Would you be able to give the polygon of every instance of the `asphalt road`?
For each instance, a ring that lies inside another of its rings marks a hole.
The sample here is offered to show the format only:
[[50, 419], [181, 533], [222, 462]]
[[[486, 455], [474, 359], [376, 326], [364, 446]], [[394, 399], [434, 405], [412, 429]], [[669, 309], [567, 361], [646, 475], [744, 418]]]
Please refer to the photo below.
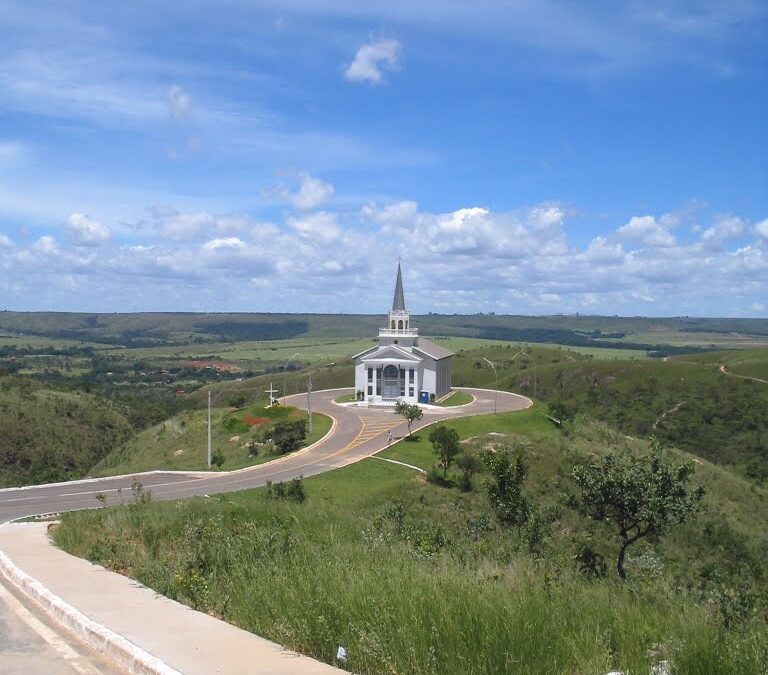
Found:
[[[407, 434], [407, 424], [390, 409], [340, 406], [332, 402], [343, 390], [326, 390], [312, 393], [312, 410], [332, 417], [336, 421], [330, 433], [312, 447], [268, 463], [232, 472], [154, 472], [91, 480], [0, 490], [0, 523], [27, 516], [99, 507], [96, 494], [104, 494], [107, 505], [130, 501], [132, 497], [131, 485], [136, 481], [151, 492], [153, 500], [167, 500], [222, 493], [263, 486], [267, 480], [284, 481], [300, 476], [310, 476], [347, 465], [374, 454], [387, 445], [387, 433], [391, 431], [395, 440]], [[423, 420], [413, 425], [414, 431], [437, 421], [464, 416], [493, 413], [495, 392], [486, 390], [466, 389], [476, 399], [466, 406], [425, 409]], [[498, 392], [497, 407], [499, 412], [525, 409], [531, 404], [530, 399], [506, 392]], [[287, 404], [306, 408], [306, 393], [287, 397]]]
[[[278, 481], [317, 474], [353, 463], [374, 454], [387, 445], [387, 433], [392, 432], [394, 441], [407, 434], [407, 424], [391, 410], [341, 406], [332, 402], [343, 390], [313, 392], [312, 409], [330, 416], [335, 420], [331, 432], [312, 447], [266, 464], [226, 473], [209, 472], [154, 472], [100, 479], [0, 490], [0, 523], [28, 516], [100, 507], [96, 494], [104, 494], [107, 504], [116, 504], [133, 499], [131, 486], [136, 480], [151, 491], [153, 500], [167, 500], [235, 491], [264, 485], [267, 480]], [[57, 627], [29, 602], [15, 596], [0, 575], [0, 675], [22, 673], [49, 673], [53, 675], [72, 673], [114, 673], [121, 672], [81, 645], [78, 640]], [[422, 420], [412, 426], [415, 431], [437, 421], [463, 416], [492, 413], [494, 409], [494, 391], [468, 389], [475, 397], [474, 403], [452, 408], [426, 409]], [[532, 403], [528, 398], [498, 391], [497, 406], [499, 412], [525, 409]], [[288, 397], [287, 404], [306, 408], [306, 393]]]

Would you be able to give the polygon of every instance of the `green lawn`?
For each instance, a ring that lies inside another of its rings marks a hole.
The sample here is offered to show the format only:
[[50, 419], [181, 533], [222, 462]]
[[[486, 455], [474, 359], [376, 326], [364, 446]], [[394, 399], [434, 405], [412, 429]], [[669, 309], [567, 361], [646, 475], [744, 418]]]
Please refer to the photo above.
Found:
[[[121, 448], [104, 459], [92, 470], [93, 475], [114, 475], [160, 469], [177, 470], [205, 470], [207, 466], [207, 410], [195, 410], [181, 413], [140, 433]], [[253, 438], [258, 426], [252, 427], [242, 421], [244, 417], [261, 418], [273, 421], [290, 417], [305, 417], [306, 413], [290, 406], [270, 408], [253, 405], [242, 409], [216, 408], [212, 409], [212, 452], [220, 450], [225, 459], [222, 470], [231, 470], [270, 461], [277, 457], [268, 451], [266, 446], [258, 448], [256, 456], [249, 457], [253, 450], [245, 445]], [[306, 439], [305, 446], [317, 441], [329, 431], [332, 423], [331, 418], [319, 413], [313, 413], [313, 431]]]
[[472, 395], [464, 391], [456, 390], [435, 404], [444, 407], [451, 407], [464, 405], [472, 402], [474, 398]]
[[[574, 556], [585, 544], [607, 556], [615, 555], [615, 542], [604, 528], [589, 525], [575, 512], [561, 505], [568, 467], [578, 460], [609, 448], [643, 449], [601, 425], [577, 426], [567, 439], [544, 418], [541, 408], [460, 420], [449, 423], [460, 432], [466, 453], [507, 446], [524, 449], [529, 475], [526, 488], [539, 505], [557, 517], [539, 548], [528, 550], [525, 536], [496, 524], [482, 488], [485, 476], [476, 477], [473, 493], [430, 485], [411, 469], [372, 458], [304, 481], [307, 503], [295, 504], [266, 499], [265, 490], [251, 490], [210, 499], [119, 507], [65, 515], [53, 537], [65, 549], [127, 574], [163, 594], [331, 664], [338, 644], [347, 647], [350, 671], [361, 673], [556, 673], [647, 672], [656, 660], [669, 659], [676, 673], [760, 673], [766, 654], [764, 609], [734, 621], [731, 611], [766, 586], [759, 572], [768, 529], [768, 495], [722, 469], [703, 464], [697, 473], [711, 493], [698, 521], [678, 528], [659, 544], [639, 543], [629, 557], [630, 581], [622, 584], [610, 571], [606, 578], [589, 580], [580, 575]], [[426, 467], [436, 460], [424, 437], [390, 447], [381, 454]], [[737, 579], [754, 563], [751, 591], [739, 588]], [[711, 570], [717, 568], [720, 581], [714, 583]]]

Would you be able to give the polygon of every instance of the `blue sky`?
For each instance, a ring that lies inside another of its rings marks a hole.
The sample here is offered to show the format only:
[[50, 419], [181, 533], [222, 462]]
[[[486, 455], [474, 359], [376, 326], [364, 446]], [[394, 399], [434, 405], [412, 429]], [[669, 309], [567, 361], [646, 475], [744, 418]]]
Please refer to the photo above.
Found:
[[768, 316], [768, 65], [766, 4], [755, 0], [644, 0], [576, 2], [561, 0], [380, 2], [193, 0], [177, 3], [0, 0], [0, 306], [14, 310], [111, 311], [251, 311], [384, 312], [391, 295], [397, 258], [402, 255], [408, 306], [413, 311], [543, 314], [570, 312], [633, 315]]

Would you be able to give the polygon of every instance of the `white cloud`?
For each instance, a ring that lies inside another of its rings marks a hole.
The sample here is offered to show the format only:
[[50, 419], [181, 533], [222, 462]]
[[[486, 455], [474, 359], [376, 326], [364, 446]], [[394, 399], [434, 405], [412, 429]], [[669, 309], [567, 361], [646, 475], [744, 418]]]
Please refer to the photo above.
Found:
[[5, 235], [1, 234], [0, 235], [0, 248], [9, 248], [7, 249], [13, 248], [14, 245], [11, 239]]
[[328, 242], [338, 239], [341, 231], [336, 221], [336, 215], [331, 213], [323, 212], [318, 212], [311, 214], [307, 214], [300, 217], [288, 217], [286, 221], [289, 227], [291, 228], [302, 237]]
[[228, 238], [219, 238], [208, 241], [203, 245], [203, 249], [211, 251], [221, 249], [244, 249], [245, 245], [243, 241], [236, 237], [230, 237]]
[[31, 253], [45, 255], [51, 255], [58, 252], [56, 241], [53, 237], [46, 235], [37, 239], [30, 248]]
[[191, 104], [191, 100], [189, 95], [181, 86], [174, 84], [168, 90], [166, 94], [169, 109], [171, 116], [177, 119], [184, 117], [189, 111]]
[[73, 213], [67, 218], [68, 225], [67, 229], [75, 245], [80, 246], [99, 246], [104, 244], [110, 239], [111, 233], [110, 229], [98, 221], [82, 213]]
[[216, 225], [214, 217], [210, 214], [202, 212], [200, 213], [177, 213], [166, 220], [163, 224], [160, 231], [162, 237], [175, 240], [194, 239], [202, 237], [208, 234]]
[[754, 229], [756, 234], [765, 239], [768, 240], [768, 218], [767, 218], [755, 224]]
[[290, 202], [293, 207], [301, 211], [307, 211], [315, 209], [329, 201], [334, 196], [334, 187], [329, 183], [325, 182], [306, 173], [298, 173], [299, 184], [298, 189], [293, 193], [284, 188], [279, 189], [280, 196]]
[[347, 67], [345, 71], [346, 79], [353, 82], [367, 82], [374, 85], [380, 83], [383, 79], [382, 69], [393, 71], [399, 67], [400, 55], [402, 47], [398, 40], [381, 40], [362, 45], [358, 50], [353, 60]]
[[361, 217], [364, 221], [378, 223], [386, 227], [400, 227], [412, 225], [416, 219], [418, 214], [418, 204], [414, 201], [406, 200], [386, 205], [380, 208], [372, 203], [361, 208]]
[[586, 259], [590, 262], [596, 264], [618, 264], [624, 260], [624, 252], [620, 243], [610, 244], [605, 237], [599, 236], [591, 241], [584, 254]]
[[644, 246], [652, 248], [661, 247], [659, 248], [675, 246], [675, 239], [666, 226], [661, 221], [657, 221], [653, 216], [648, 215], [644, 216], [633, 216], [628, 223], [618, 229], [618, 234], [623, 240], [634, 241]]
[[737, 237], [743, 233], [745, 228], [743, 221], [739, 218], [732, 216], [717, 216], [715, 220], [715, 224], [705, 230], [701, 236], [701, 244], [708, 248], [720, 246], [727, 240]]

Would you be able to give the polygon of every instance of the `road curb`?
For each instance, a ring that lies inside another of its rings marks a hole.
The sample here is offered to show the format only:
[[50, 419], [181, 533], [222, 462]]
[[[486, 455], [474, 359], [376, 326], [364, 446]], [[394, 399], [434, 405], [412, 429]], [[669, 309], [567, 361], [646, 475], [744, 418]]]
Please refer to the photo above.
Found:
[[92, 648], [116, 662], [130, 673], [137, 675], [184, 675], [174, 669], [117, 633], [102, 625], [95, 622], [54, 594], [42, 584], [19, 568], [6, 554], [0, 551], [0, 573], [21, 593], [35, 602], [62, 626]]

